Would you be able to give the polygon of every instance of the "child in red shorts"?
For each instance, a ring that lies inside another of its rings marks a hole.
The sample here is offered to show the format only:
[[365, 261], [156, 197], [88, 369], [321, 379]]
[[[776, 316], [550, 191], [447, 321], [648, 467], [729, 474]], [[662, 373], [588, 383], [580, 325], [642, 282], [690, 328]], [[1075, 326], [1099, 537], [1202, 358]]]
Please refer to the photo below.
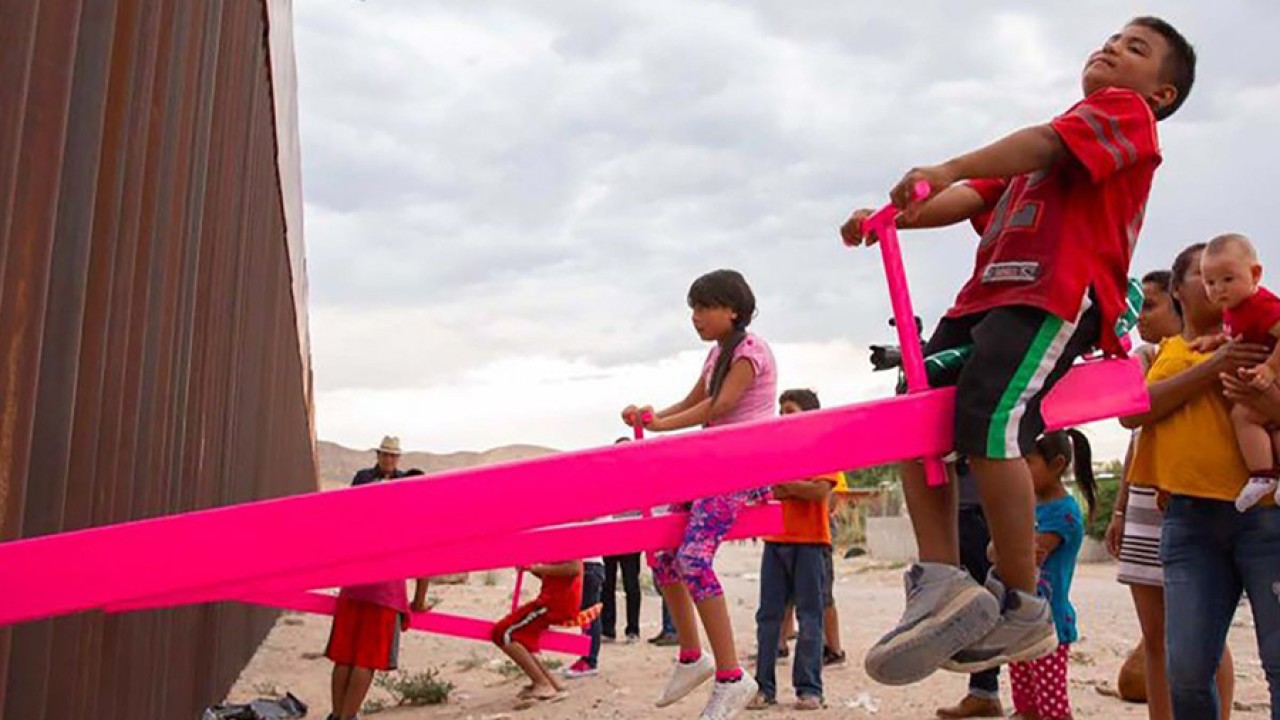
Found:
[[[1081, 73], [1082, 99], [1052, 121], [1024, 128], [992, 144], [939, 165], [913, 169], [890, 191], [894, 204], [903, 210], [897, 223], [904, 228], [940, 227], [970, 220], [980, 235], [974, 272], [925, 348], [925, 356], [971, 344], [974, 352], [965, 366], [942, 381], [955, 386], [954, 449], [968, 457], [1000, 560], [983, 588], [959, 567], [955, 486], [928, 488], [920, 463], [903, 464], [903, 482], [921, 560], [907, 572], [907, 607], [899, 623], [868, 652], [864, 665], [871, 678], [891, 686], [914, 683], [942, 667], [969, 674], [1011, 662], [1032, 660], [1056, 650], [1057, 640], [1048, 603], [1037, 595], [1034, 543], [1034, 494], [1027, 459], [1044, 428], [1040, 402], [1079, 356], [1096, 346], [1112, 356], [1124, 353], [1115, 329], [1125, 306], [1129, 262], [1141, 229], [1154, 174], [1161, 161], [1156, 122], [1175, 113], [1194, 85], [1195, 51], [1178, 31], [1160, 18], [1139, 17], [1117, 31], [1088, 57]], [[859, 209], [840, 230], [845, 244], [860, 245], [867, 239], [863, 221], [872, 213]], [[912, 196], [921, 182], [931, 189], [922, 201]]]
[[428, 609], [426, 598], [428, 583], [426, 579], [419, 579], [416, 584], [414, 602], [408, 604], [404, 580], [348, 587], [341, 590], [325, 655], [335, 664], [331, 684], [333, 708], [328, 720], [353, 720], [366, 699], [375, 671], [397, 670], [400, 633], [407, 625], [411, 612], [424, 612]]
[[491, 640], [529, 677], [531, 684], [521, 691], [520, 700], [548, 700], [557, 698], [564, 689], [538, 659], [540, 635], [554, 625], [572, 620], [579, 615], [583, 586], [583, 564], [580, 560], [553, 564], [536, 564], [526, 570], [542, 580], [541, 592], [534, 600], [521, 606], [494, 624]]
[[[1224, 311], [1224, 336], [1198, 344], [1197, 350], [1208, 351], [1232, 338], [1267, 348], [1271, 353], [1265, 362], [1240, 371], [1241, 376], [1257, 389], [1264, 390], [1274, 385], [1280, 373], [1280, 299], [1259, 284], [1262, 268], [1253, 244], [1244, 235], [1228, 234], [1213, 239], [1202, 252], [1201, 271], [1209, 299]], [[1280, 474], [1280, 431], [1263, 416], [1244, 405], [1236, 404], [1230, 412], [1242, 456], [1250, 472], [1250, 479], [1235, 501], [1238, 511], [1243, 512], [1276, 491]]]

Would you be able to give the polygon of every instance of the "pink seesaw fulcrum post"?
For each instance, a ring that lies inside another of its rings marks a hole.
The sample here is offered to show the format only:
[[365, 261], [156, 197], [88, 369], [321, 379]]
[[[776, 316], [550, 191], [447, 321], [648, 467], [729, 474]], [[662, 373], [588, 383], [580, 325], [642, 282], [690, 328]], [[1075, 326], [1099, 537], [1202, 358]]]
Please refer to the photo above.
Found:
[[[476, 539], [662, 505], [836, 471], [943, 454], [951, 449], [954, 389], [942, 389], [877, 401], [535, 459], [322, 493], [243, 504], [0, 544], [0, 626], [91, 609], [131, 599], [306, 571], [409, 550], [429, 544]], [[1097, 369], [1118, 360], [1074, 367], [1090, 390], [1089, 419], [1143, 412], [1149, 405], [1139, 367], [1100, 376]], [[378, 523], [355, 526], [351, 517], [378, 517]]]
[[[673, 548], [679, 544], [688, 520], [688, 513], [671, 513], [649, 518], [630, 518], [545, 528], [477, 541], [472, 540], [424, 547], [383, 557], [373, 557], [354, 563], [316, 569], [304, 573], [284, 575], [228, 586], [213, 586], [108, 605], [106, 612], [128, 612], [201, 603], [228, 601], [300, 590], [374, 583], [400, 578], [430, 577], [500, 568], [519, 567], [574, 555], [595, 556], [619, 555], [631, 552]], [[725, 537], [728, 541], [782, 533], [781, 507], [778, 503], [745, 507]]]
[[[897, 230], [898, 208], [890, 202], [864, 221], [866, 229], [878, 238], [901, 354], [901, 363], [908, 393], [919, 393], [929, 389], [920, 339], [916, 329], [915, 316], [908, 286]], [[933, 487], [945, 485], [949, 477], [940, 456], [925, 457], [926, 484]], [[913, 200], [923, 200], [930, 195], [931, 189], [925, 181], [919, 181], [913, 188]]]
[[[494, 623], [474, 618], [431, 611], [412, 615], [409, 628], [423, 632], [455, 638], [490, 642]], [[247, 603], [281, 610], [331, 616], [337, 611], [337, 597], [328, 594], [309, 592], [268, 595], [246, 599]], [[540, 646], [545, 651], [577, 656], [586, 656], [590, 648], [590, 640], [588, 636], [578, 633], [550, 630], [542, 633], [539, 639]]]

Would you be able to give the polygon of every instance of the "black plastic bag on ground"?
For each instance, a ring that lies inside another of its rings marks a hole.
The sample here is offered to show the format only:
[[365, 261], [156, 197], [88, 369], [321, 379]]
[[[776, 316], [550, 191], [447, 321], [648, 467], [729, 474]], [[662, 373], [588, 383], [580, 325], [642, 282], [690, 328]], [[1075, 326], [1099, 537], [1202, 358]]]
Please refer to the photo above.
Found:
[[305, 717], [308, 710], [307, 705], [288, 692], [283, 698], [268, 700], [264, 699], [256, 700], [248, 704], [218, 705], [205, 709], [201, 720], [289, 720]]

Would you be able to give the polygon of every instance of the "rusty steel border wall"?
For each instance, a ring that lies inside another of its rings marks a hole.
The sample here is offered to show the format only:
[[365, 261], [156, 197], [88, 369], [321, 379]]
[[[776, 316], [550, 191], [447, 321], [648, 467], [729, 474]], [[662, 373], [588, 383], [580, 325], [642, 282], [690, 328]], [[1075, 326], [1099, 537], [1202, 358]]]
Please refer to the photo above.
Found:
[[[4, 541], [311, 490], [317, 487], [305, 297], [294, 57], [290, 0], [17, 0], [0, 2], [0, 540]], [[0, 718], [11, 720], [197, 718], [201, 707], [220, 700], [275, 620], [269, 612], [236, 605], [215, 605], [110, 617], [93, 613], [0, 629]], [[154, 548], [181, 564], [182, 548]]]

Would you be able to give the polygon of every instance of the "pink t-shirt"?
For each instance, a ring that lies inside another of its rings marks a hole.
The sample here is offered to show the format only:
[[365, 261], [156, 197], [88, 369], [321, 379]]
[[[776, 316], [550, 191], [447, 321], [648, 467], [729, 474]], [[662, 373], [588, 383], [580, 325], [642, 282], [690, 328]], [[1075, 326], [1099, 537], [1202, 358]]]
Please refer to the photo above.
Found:
[[[746, 359], [751, 363], [755, 372], [754, 380], [742, 396], [735, 408], [713, 423], [718, 426], [739, 423], [773, 417], [775, 413], [776, 391], [776, 364], [771, 350], [765, 341], [749, 332], [735, 350], [733, 360]], [[709, 393], [712, 373], [722, 347], [717, 343], [710, 351], [704, 363], [702, 377]]]
[[399, 580], [345, 587], [341, 589], [340, 596], [346, 598], [366, 602], [395, 610], [402, 613], [409, 613], [409, 607], [406, 584], [405, 580]]

